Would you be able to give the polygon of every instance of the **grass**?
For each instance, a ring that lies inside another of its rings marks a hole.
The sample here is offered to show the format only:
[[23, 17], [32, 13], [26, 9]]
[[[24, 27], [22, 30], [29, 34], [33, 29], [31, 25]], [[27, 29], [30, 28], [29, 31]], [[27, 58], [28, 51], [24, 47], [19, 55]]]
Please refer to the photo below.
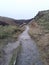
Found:
[[[0, 58], [1, 62], [3, 61], [1, 59], [3, 59], [4, 55], [3, 47], [9, 43], [9, 42], [13, 42], [17, 41], [17, 39], [20, 33], [22, 33], [24, 30], [24, 28], [19, 26], [14, 26], [10, 25], [6, 26], [1, 26], [0, 24]], [[12, 60], [13, 59], [11, 62], [13, 62], [14, 58], [15, 58], [15, 53], [17, 52], [14, 52], [13, 56]], [[12, 64], [11, 63], [11, 65], [12, 65]]]
[[23, 30], [23, 29], [18, 26], [11, 26], [13, 25], [5, 26], [1, 26], [0, 24], [0, 49], [5, 45], [9, 43], [7, 42], [12, 42], [16, 41], [19, 35]]
[[[43, 28], [42, 29], [49, 32], [49, 10], [45, 11], [43, 11], [39, 13], [40, 14], [36, 16], [37, 20], [36, 18], [35, 20], [38, 24], [39, 25]], [[41, 16], [42, 15], [44, 16]], [[39, 17], [40, 18], [38, 18], [38, 17]]]
[[3, 39], [7, 37], [10, 37], [19, 32], [21, 32], [21, 29], [19, 27], [15, 26], [14, 26], [8, 25], [10, 26], [0, 26], [0, 39]]
[[3, 45], [9, 43], [7, 42], [11, 42], [16, 41], [20, 33], [24, 30], [23, 27], [21, 28], [18, 26], [11, 26], [13, 25], [5, 26], [1, 26], [0, 24], [0, 45]]
[[[40, 36], [40, 39], [39, 36], [35, 39], [39, 38], [39, 40], [37, 42], [38, 47], [39, 47], [42, 59], [44, 61], [45, 65], [49, 65], [49, 10], [46, 11], [43, 11], [39, 14], [42, 14], [43, 12], [44, 15], [38, 19], [36, 21], [38, 25], [42, 28], [43, 32], [41, 33], [44, 34]], [[38, 15], [37, 17], [39, 17]]]
[[[34, 39], [38, 48], [39, 48], [40, 56], [44, 64], [45, 65], [49, 65], [49, 30], [45, 28], [47, 25], [44, 23], [42, 23], [46, 25], [46, 26], [43, 25], [44, 28], [41, 27], [43, 26], [41, 26], [36, 22], [38, 26], [37, 28], [36, 26], [34, 27], [30, 25], [29, 35], [30, 35], [32, 39]], [[45, 30], [45, 31], [44, 32], [44, 30]], [[48, 32], [45, 32], [46, 31]], [[48, 26], [48, 27], [49, 27], [49, 26]]]

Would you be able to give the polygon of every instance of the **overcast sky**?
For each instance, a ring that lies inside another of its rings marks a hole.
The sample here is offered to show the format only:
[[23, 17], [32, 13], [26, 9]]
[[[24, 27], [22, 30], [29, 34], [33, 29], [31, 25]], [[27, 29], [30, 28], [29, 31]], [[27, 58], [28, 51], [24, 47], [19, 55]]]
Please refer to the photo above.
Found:
[[45, 10], [49, 9], [49, 0], [0, 0], [0, 16], [11, 17], [11, 18], [22, 19], [28, 19], [32, 18], [36, 15], [38, 11]]

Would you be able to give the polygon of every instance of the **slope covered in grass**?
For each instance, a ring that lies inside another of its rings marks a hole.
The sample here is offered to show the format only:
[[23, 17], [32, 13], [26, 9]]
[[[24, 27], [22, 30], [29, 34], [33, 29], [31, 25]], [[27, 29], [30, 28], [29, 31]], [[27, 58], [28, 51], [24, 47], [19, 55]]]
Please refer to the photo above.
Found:
[[44, 29], [49, 30], [49, 10], [45, 11], [41, 11], [35, 16], [34, 20]]
[[39, 49], [40, 55], [41, 58], [44, 64], [45, 65], [49, 65], [49, 10], [45, 11], [40, 11], [34, 18], [30, 23], [29, 25], [30, 27], [29, 33], [31, 37], [35, 40]]

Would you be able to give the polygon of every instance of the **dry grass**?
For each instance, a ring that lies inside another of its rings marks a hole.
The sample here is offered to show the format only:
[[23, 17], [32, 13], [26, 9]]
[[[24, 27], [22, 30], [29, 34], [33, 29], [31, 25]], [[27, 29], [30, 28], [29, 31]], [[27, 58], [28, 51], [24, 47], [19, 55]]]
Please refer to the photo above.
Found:
[[[44, 65], [49, 65], [49, 32], [47, 33], [43, 31], [45, 30], [41, 30], [43, 29], [36, 23], [35, 25], [34, 22], [32, 26], [31, 24], [30, 27], [29, 33], [31, 37], [35, 40], [39, 49], [40, 55], [41, 58], [44, 63]], [[33, 26], [34, 25], [36, 26]]]

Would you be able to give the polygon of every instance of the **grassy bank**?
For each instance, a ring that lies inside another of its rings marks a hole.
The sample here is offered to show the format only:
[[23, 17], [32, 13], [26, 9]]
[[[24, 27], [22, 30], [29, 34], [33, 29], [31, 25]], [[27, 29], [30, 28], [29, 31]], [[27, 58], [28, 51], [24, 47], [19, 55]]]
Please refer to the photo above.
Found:
[[23, 29], [17, 26], [14, 26], [10, 25], [8, 26], [0, 26], [0, 48], [4, 45], [8, 43], [8, 42], [12, 42], [16, 41], [19, 35], [23, 30]]
[[0, 39], [4, 39], [8, 37], [13, 37], [15, 34], [17, 38], [17, 34], [18, 34], [23, 31], [22, 30], [20, 27], [16, 26], [8, 25], [10, 26], [0, 26]]
[[[45, 65], [49, 65], [49, 30], [48, 30], [43, 26], [45, 28], [41, 28], [43, 27], [41, 26], [36, 22], [30, 25], [29, 35], [32, 36], [30, 37], [34, 39], [37, 44], [38, 48], [39, 48], [40, 56], [44, 64]], [[36, 24], [35, 25], [35, 23], [36, 23]], [[34, 26], [33, 27], [33, 25], [34, 25]]]
[[[10, 25], [6, 26], [1, 26], [0, 24], [0, 62], [4, 62], [1, 60], [3, 60], [4, 54], [3, 47], [9, 43], [9, 42], [13, 42], [17, 41], [17, 39], [20, 33], [22, 33], [24, 31], [24, 27], [14, 26]], [[15, 56], [15, 53], [14, 54]]]

